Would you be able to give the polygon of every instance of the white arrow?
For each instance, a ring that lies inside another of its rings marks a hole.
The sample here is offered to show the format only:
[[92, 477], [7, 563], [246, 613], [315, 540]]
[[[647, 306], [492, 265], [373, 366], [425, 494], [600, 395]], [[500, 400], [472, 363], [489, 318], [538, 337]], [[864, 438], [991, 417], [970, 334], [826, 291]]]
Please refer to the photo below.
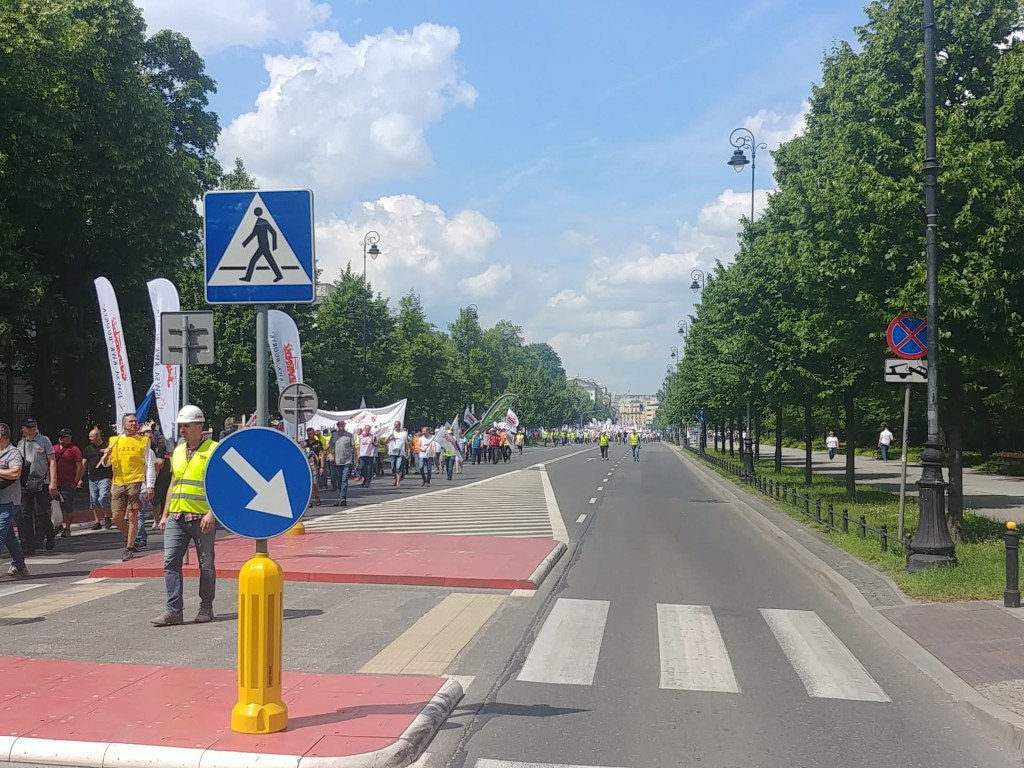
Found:
[[232, 447], [224, 453], [224, 462], [240, 476], [255, 492], [254, 498], [246, 505], [247, 509], [290, 519], [293, 518], [283, 470], [279, 470], [269, 482], [242, 456]]

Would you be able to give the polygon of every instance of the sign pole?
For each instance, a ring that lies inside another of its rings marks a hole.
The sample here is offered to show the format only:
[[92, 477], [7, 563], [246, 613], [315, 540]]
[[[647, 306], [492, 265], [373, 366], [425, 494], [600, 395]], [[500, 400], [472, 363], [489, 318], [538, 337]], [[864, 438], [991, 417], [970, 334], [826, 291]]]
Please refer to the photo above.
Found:
[[182, 314], [182, 363], [181, 368], [182, 406], [189, 404], [189, 390], [188, 367], [190, 355], [190, 339], [188, 315]]
[[[231, 713], [231, 729], [242, 734], [266, 734], [284, 730], [288, 724], [288, 709], [282, 698], [281, 676], [283, 661], [282, 641], [283, 631], [283, 569], [269, 557], [267, 538], [256, 538], [254, 557], [245, 563], [239, 572], [238, 651], [238, 700]], [[268, 400], [268, 338], [267, 333], [268, 305], [259, 304], [256, 316], [256, 427], [269, 427]]]
[[898, 537], [901, 542], [904, 537], [904, 529], [907, 473], [908, 457], [907, 458], [908, 446], [909, 414], [911, 384], [905, 384], [903, 431], [902, 440], [900, 497], [899, 504]]

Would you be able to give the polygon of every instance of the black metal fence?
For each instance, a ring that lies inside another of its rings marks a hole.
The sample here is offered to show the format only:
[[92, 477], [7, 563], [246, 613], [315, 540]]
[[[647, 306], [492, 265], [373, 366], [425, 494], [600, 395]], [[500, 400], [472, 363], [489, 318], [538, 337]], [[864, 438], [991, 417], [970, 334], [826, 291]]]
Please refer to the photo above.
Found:
[[[912, 537], [908, 532], [903, 541], [889, 532], [886, 524], [876, 527], [868, 524], [864, 515], [855, 518], [849, 515], [848, 509], [835, 510], [833, 503], [823, 504], [821, 497], [812, 497], [807, 490], [800, 491], [796, 485], [788, 484], [756, 473], [750, 487], [759, 493], [775, 502], [793, 509], [814, 523], [831, 532], [846, 534], [852, 533], [863, 539], [878, 537], [879, 543], [879, 552], [884, 553], [891, 551], [907, 555]], [[742, 463], [723, 459], [710, 453], [703, 453], [689, 446], [686, 451], [697, 458], [729, 475], [740, 478]]]

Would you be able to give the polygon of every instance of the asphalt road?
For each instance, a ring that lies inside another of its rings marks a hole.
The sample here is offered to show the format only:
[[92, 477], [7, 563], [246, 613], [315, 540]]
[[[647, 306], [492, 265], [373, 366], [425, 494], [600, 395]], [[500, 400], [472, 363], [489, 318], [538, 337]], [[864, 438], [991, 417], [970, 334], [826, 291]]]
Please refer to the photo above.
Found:
[[546, 465], [571, 538], [569, 553], [538, 594], [496, 620], [459, 662], [477, 675], [460, 709], [430, 747], [425, 766], [504, 768], [523, 765], [751, 768], [921, 766], [957, 768], [1020, 766], [1020, 759], [987, 733], [928, 679], [816, 582], [784, 551], [744, 523], [744, 514], [665, 445], [645, 447], [639, 464], [613, 446], [611, 462], [588, 461], [597, 451]]

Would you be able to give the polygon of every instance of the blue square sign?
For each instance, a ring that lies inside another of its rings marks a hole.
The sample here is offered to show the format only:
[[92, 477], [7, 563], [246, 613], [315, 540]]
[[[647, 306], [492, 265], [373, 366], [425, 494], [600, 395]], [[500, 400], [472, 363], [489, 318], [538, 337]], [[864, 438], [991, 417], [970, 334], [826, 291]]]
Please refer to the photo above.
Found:
[[309, 190], [249, 190], [245, 191], [219, 191], [207, 193], [204, 198], [205, 271], [206, 301], [213, 304], [309, 303], [315, 300], [315, 268], [313, 214], [313, 193]]

